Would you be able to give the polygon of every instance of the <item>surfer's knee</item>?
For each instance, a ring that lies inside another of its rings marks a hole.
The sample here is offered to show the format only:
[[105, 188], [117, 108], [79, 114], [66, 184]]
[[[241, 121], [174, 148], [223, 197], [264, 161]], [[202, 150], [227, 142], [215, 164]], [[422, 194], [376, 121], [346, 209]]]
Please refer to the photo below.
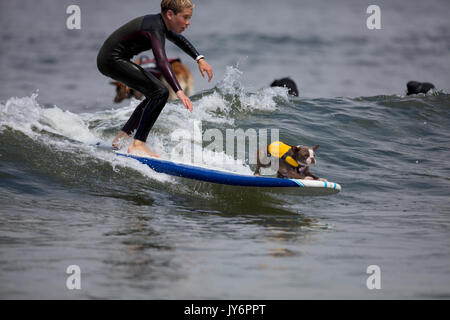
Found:
[[102, 55], [99, 54], [97, 57], [97, 68], [100, 72], [101, 73], [106, 76], [109, 76], [110, 72], [109, 71], [108, 65]]
[[170, 93], [168, 88], [164, 86], [162, 90], [161, 89], [160, 98], [162, 100], [167, 101], [169, 97]]
[[162, 84], [161, 85], [156, 92], [153, 93], [152, 98], [155, 99], [163, 101], [167, 101], [169, 97], [169, 91], [167, 87]]

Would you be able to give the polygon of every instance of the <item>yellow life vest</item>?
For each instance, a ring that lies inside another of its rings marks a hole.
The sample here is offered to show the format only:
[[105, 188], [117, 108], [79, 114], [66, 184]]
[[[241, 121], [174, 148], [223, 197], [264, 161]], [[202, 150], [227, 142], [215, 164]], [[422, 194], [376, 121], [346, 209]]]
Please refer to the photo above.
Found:
[[298, 162], [293, 158], [291, 156], [287, 155], [287, 153], [291, 148], [291, 146], [279, 141], [278, 141], [271, 143], [268, 147], [268, 151], [272, 156], [280, 158], [292, 166], [296, 168], [299, 166]]

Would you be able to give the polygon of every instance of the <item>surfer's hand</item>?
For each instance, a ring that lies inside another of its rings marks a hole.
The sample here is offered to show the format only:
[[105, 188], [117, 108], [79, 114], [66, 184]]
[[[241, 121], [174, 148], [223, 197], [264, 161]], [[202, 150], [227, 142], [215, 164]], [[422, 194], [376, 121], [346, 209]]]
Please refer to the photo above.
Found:
[[192, 113], [193, 109], [193, 106], [191, 100], [186, 96], [182, 90], [180, 90], [176, 92], [177, 96], [179, 99], [183, 104], [186, 108], [187, 109]]
[[203, 78], [205, 78], [205, 72], [207, 73], [208, 77], [208, 82], [210, 82], [213, 76], [213, 71], [211, 66], [206, 62], [204, 58], [203, 58], [198, 61], [198, 64], [200, 72], [201, 73]]

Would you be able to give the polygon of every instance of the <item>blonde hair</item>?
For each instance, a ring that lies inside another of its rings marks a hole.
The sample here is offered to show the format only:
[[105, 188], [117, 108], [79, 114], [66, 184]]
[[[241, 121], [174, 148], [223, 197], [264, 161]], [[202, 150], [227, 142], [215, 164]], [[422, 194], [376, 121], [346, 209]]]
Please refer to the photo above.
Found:
[[164, 15], [168, 10], [172, 10], [175, 14], [177, 14], [187, 8], [188, 9], [194, 8], [194, 4], [189, 0], [162, 0], [161, 3], [161, 11]]

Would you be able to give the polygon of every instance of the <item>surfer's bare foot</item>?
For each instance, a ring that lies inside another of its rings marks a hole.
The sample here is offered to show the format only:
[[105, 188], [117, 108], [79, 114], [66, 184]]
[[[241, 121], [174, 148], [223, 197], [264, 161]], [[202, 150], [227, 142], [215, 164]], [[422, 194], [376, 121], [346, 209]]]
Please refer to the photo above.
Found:
[[128, 153], [135, 155], [142, 156], [147, 156], [159, 158], [159, 155], [153, 152], [147, 147], [145, 142], [138, 140], [134, 139], [128, 149]]
[[122, 131], [119, 132], [119, 133], [114, 139], [112, 143], [112, 147], [115, 149], [121, 149], [128, 141], [130, 137], [126, 132]]

